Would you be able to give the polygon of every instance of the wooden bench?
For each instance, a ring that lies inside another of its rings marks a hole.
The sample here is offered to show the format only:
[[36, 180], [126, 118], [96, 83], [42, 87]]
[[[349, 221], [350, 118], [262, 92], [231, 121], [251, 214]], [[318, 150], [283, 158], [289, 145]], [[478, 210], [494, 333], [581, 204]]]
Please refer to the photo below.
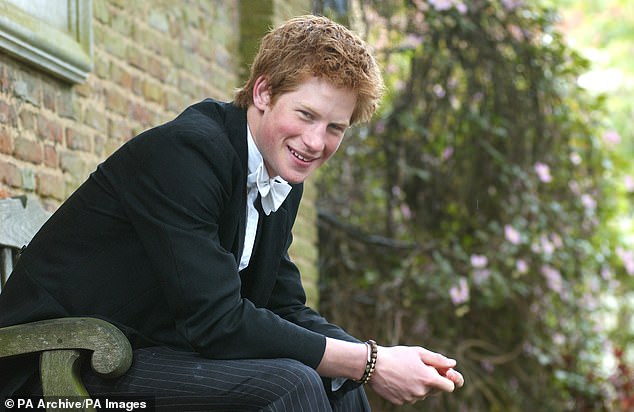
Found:
[[[113, 378], [123, 375], [132, 363], [132, 349], [125, 335], [117, 328], [104, 320], [87, 317], [52, 319], [0, 328], [0, 358], [11, 357], [40, 352], [40, 374], [44, 398], [49, 399], [69, 398], [80, 399], [89, 396], [80, 378], [80, 362], [85, 355], [90, 355], [92, 369], [99, 375], [106, 377]], [[20, 249], [29, 242], [49, 216], [42, 208], [38, 200], [33, 197], [0, 199], [0, 293], [6, 282], [19, 255]], [[70, 410], [94, 410], [80, 408]]]

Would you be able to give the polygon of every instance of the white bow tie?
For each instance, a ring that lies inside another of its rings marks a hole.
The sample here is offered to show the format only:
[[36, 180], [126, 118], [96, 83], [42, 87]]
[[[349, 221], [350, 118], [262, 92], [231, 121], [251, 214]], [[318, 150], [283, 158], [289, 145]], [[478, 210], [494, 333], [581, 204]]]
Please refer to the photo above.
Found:
[[262, 206], [264, 211], [267, 216], [272, 212], [276, 211], [284, 201], [292, 188], [286, 181], [279, 177], [271, 179], [268, 174], [263, 162], [262, 161], [254, 173], [248, 174], [247, 183], [247, 187], [250, 188], [257, 186], [259, 193], [260, 193]]

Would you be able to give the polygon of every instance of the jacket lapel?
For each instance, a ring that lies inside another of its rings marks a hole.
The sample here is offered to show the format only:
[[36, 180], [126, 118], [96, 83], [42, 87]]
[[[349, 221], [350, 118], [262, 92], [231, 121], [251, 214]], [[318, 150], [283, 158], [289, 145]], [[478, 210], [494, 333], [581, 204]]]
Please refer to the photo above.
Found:
[[241, 257], [244, 246], [246, 226], [246, 202], [247, 198], [246, 187], [246, 182], [248, 170], [247, 124], [246, 112], [230, 103], [225, 105], [226, 111], [226, 115], [224, 121], [224, 126], [228, 133], [230, 141], [239, 157], [244, 172], [242, 181], [238, 190], [242, 190], [243, 194], [240, 198], [239, 210], [241, 211], [239, 220], [238, 235], [234, 241], [232, 248], [232, 252], [236, 258], [236, 263], [240, 262]]

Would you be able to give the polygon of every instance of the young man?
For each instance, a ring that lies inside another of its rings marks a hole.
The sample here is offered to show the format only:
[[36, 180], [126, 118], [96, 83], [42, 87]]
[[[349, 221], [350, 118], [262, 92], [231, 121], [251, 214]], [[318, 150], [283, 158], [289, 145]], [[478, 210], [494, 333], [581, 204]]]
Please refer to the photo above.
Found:
[[[106, 160], [56, 212], [26, 248], [0, 299], [0, 326], [65, 316], [99, 316], [119, 326], [135, 348], [133, 365], [125, 376], [110, 382], [85, 373], [83, 378], [91, 394], [133, 394], [153, 397], [159, 405], [221, 411], [258, 410], [283, 411], [370, 410], [361, 383], [369, 383], [377, 393], [395, 404], [415, 402], [436, 391], [450, 391], [463, 385], [463, 377], [453, 369], [456, 361], [418, 347], [384, 347], [359, 341], [305, 306], [305, 296], [297, 269], [288, 256], [292, 228], [302, 195], [302, 182], [335, 153], [349, 125], [370, 119], [384, 89], [380, 72], [365, 43], [344, 27], [322, 17], [305, 16], [292, 19], [265, 36], [245, 87], [239, 90], [232, 104], [208, 99], [190, 107], [174, 120], [138, 135]], [[38, 385], [24, 379], [32, 376], [35, 362], [22, 362], [20, 371], [5, 384], [5, 394], [19, 387], [36, 390]]]

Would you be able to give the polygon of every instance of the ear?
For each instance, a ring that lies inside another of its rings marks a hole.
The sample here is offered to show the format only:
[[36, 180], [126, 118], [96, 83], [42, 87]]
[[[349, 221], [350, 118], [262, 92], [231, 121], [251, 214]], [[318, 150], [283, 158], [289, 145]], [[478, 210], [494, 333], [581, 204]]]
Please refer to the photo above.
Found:
[[268, 106], [270, 102], [270, 89], [267, 81], [264, 76], [261, 76], [256, 79], [253, 90], [253, 103], [256, 108], [260, 110], [265, 110]]

